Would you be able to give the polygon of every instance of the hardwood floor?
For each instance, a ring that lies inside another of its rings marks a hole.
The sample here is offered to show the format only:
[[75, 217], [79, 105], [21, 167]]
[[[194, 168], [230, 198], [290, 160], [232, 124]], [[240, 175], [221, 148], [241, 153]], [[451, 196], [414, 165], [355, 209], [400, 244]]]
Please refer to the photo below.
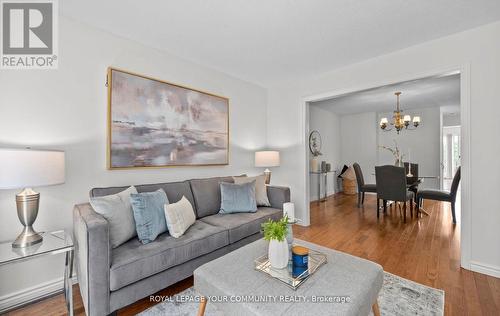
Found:
[[379, 263], [386, 271], [428, 286], [445, 290], [445, 315], [500, 315], [500, 279], [473, 272], [460, 268], [460, 225], [452, 225], [450, 203], [425, 201], [425, 208], [430, 216], [408, 218], [404, 224], [396, 207], [388, 208], [387, 215], [381, 214], [378, 221], [376, 215], [376, 200], [374, 195], [366, 195], [365, 205], [361, 208], [356, 207], [356, 196], [337, 194], [321, 204], [311, 203], [311, 227], [294, 227], [294, 236], [303, 239]]
[[[67, 315], [63, 293], [54, 296], [7, 313], [6, 316], [19, 316], [48, 315], [52, 316], [63, 315]], [[118, 316], [132, 316], [156, 304], [149, 301], [149, 296], [118, 311]], [[192, 286], [193, 286], [193, 278], [190, 277], [175, 284], [157, 293], [157, 295], [172, 296]], [[73, 285], [74, 311], [74, 316], [85, 316], [84, 308], [78, 285]]]
[[[321, 204], [315, 202], [311, 204], [311, 227], [294, 226], [295, 237], [371, 260], [381, 264], [386, 271], [428, 286], [445, 290], [445, 315], [500, 315], [500, 279], [468, 271], [460, 268], [460, 227], [452, 225], [450, 207], [448, 203], [426, 201], [425, 206], [430, 215], [418, 219], [407, 217], [407, 222], [403, 223], [399, 213], [394, 207], [388, 209], [388, 213], [377, 220], [375, 209], [376, 203], [374, 196], [367, 193], [364, 206], [360, 208], [356, 208], [356, 196], [337, 194]], [[8, 315], [66, 315], [62, 294], [27, 306], [9, 313]], [[146, 298], [120, 310], [118, 315], [133, 315], [155, 304]], [[192, 286], [193, 278], [188, 278], [158, 293], [162, 295], [172, 295]], [[78, 287], [74, 287], [75, 315], [85, 315]]]

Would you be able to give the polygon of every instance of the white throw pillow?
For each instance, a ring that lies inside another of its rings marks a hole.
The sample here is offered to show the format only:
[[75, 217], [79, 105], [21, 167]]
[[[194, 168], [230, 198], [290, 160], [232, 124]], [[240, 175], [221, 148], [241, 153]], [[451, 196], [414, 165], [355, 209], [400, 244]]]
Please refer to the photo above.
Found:
[[164, 209], [166, 221], [169, 233], [172, 237], [177, 238], [183, 235], [188, 228], [195, 223], [196, 219], [194, 211], [192, 206], [188, 199], [183, 196], [179, 202], [169, 204], [165, 204]]
[[255, 184], [256, 200], [258, 206], [271, 206], [271, 205], [268, 198], [267, 192], [267, 188], [265, 182], [265, 175], [258, 175], [260, 176], [250, 177], [243, 176], [237, 177], [233, 177], [235, 185], [236, 184], [240, 184], [247, 183], [251, 182], [255, 180]]
[[112, 248], [115, 248], [137, 235], [136, 230], [132, 207], [130, 201], [130, 195], [137, 193], [136, 187], [132, 186], [125, 190], [116, 194], [98, 197], [90, 197], [90, 203], [94, 210], [105, 218], [109, 224], [109, 234]]

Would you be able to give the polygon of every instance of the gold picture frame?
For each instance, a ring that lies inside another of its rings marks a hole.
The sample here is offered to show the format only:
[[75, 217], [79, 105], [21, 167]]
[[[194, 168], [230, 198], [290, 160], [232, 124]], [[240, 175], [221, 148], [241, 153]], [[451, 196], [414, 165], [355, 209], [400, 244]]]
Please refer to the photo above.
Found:
[[[108, 67], [107, 72], [108, 103], [107, 112], [107, 170], [126, 169], [146, 169], [191, 166], [220, 166], [229, 164], [229, 154], [230, 138], [229, 127], [230, 105], [229, 98], [197, 89], [143, 75], [113, 67]], [[151, 115], [148, 119], [144, 119], [151, 112], [156, 113], [159, 101], [163, 107], [168, 108], [171, 116], [179, 115], [175, 118], [160, 115], [156, 117]], [[150, 104], [151, 99], [157, 100], [156, 104]], [[154, 144], [158, 140], [162, 140], [162, 144]], [[130, 109], [132, 113], [127, 113], [126, 109]], [[115, 137], [121, 140], [116, 142]], [[143, 145], [142, 140], [147, 140]], [[137, 144], [141, 144], [139, 149]], [[194, 98], [195, 102], [190, 100]]]

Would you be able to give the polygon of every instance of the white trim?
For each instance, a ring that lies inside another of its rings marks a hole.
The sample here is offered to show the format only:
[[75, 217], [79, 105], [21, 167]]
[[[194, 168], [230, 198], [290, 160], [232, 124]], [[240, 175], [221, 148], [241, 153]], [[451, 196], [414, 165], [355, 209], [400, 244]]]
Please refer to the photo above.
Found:
[[[416, 73], [408, 73], [397, 76], [391, 79], [383, 79], [374, 81], [370, 83], [363, 83], [346, 88], [341, 88], [337, 90], [328, 91], [312, 95], [304, 96], [301, 103], [301, 117], [302, 135], [307, 134], [309, 120], [306, 114], [308, 112], [309, 102], [319, 101], [346, 94], [407, 81], [439, 75], [446, 74], [460, 73], [461, 97], [460, 105], [461, 119], [461, 147], [462, 151], [461, 162], [462, 169], [461, 186], [461, 266], [466, 269], [470, 270], [471, 246], [472, 204], [470, 190], [471, 169], [470, 152], [470, 63], [465, 63], [460, 65], [451, 65]], [[303, 180], [304, 186], [306, 189], [303, 196], [305, 203], [305, 212], [303, 220], [309, 224], [310, 220], [308, 171], [309, 165], [306, 143], [302, 147], [304, 160], [303, 165], [306, 175]]]
[[[6, 313], [11, 310], [48, 297], [52, 296], [52, 295], [61, 293], [63, 290], [63, 277], [56, 279], [33, 286], [28, 288], [5, 295], [0, 297], [0, 314]], [[75, 275], [72, 279], [73, 284], [77, 284], [77, 279]]]
[[500, 267], [496, 266], [489, 265], [481, 263], [475, 261], [471, 261], [470, 264], [470, 268], [472, 271], [488, 275], [495, 277], [500, 278]]
[[440, 148], [439, 155], [440, 156], [439, 161], [439, 186], [440, 190], [443, 190], [444, 184], [444, 172], [443, 168], [444, 158], [443, 152], [444, 148], [443, 139], [443, 127], [444, 129], [443, 122], [443, 113], [441, 107], [440, 108], [440, 115], [439, 119], [440, 119], [439, 140], [439, 144]]
[[309, 160], [309, 128], [310, 130], [309, 123], [310, 118], [309, 113], [309, 105], [307, 101], [305, 101], [305, 106], [301, 107], [300, 115], [302, 130], [302, 144], [301, 148], [305, 149], [303, 153], [304, 161], [306, 162], [303, 166], [303, 177], [304, 189], [305, 198], [303, 199], [304, 203], [303, 207], [304, 211], [303, 217], [299, 223], [299, 225], [304, 226], [310, 226], [310, 188], [309, 171], [310, 167]]
[[472, 215], [471, 182], [471, 155], [470, 151], [471, 137], [470, 128], [471, 124], [470, 115], [470, 63], [460, 66], [460, 102], [461, 124], [461, 175], [461, 217], [460, 221], [461, 229], [461, 242], [460, 244], [461, 266], [466, 269], [470, 270], [472, 237]]

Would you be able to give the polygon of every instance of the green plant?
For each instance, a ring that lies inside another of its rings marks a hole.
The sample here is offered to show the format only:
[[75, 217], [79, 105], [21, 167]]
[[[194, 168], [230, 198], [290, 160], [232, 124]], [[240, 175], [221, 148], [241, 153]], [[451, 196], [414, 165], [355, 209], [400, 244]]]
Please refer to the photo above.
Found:
[[286, 215], [278, 221], [274, 221], [270, 219], [266, 222], [262, 224], [262, 226], [264, 233], [264, 239], [268, 241], [273, 240], [284, 241], [286, 237], [288, 230], [288, 216]]

